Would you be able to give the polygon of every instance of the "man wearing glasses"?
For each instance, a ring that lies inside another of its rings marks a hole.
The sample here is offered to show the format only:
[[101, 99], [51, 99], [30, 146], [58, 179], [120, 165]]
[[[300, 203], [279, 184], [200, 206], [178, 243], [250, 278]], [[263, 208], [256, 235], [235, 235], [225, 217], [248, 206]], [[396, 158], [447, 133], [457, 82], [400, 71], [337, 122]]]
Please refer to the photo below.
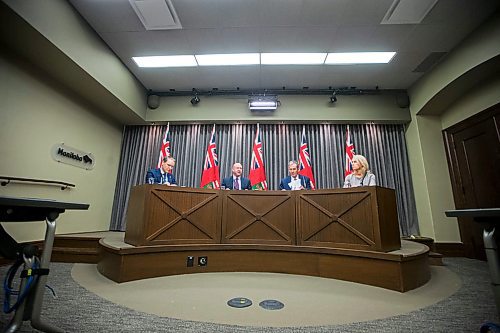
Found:
[[151, 169], [147, 172], [146, 177], [146, 182], [150, 184], [163, 184], [171, 186], [177, 186], [177, 184], [174, 176], [172, 173], [173, 168], [175, 165], [175, 158], [171, 157], [165, 157], [162, 162], [161, 168]]

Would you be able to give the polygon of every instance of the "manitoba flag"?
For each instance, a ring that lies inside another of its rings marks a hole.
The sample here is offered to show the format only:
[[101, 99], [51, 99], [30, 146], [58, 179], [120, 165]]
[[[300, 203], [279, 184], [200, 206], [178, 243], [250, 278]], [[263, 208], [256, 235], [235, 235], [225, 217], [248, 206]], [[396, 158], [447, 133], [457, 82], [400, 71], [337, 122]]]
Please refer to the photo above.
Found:
[[347, 125], [346, 136], [346, 157], [345, 172], [345, 176], [347, 176], [353, 172], [352, 169], [352, 159], [355, 154], [354, 147], [354, 146], [351, 139], [349, 129], [349, 125]]
[[263, 160], [262, 145], [259, 124], [257, 124], [257, 129], [255, 137], [254, 144], [252, 152], [251, 165], [249, 176], [250, 181], [252, 186], [252, 189], [257, 190], [268, 190]]
[[311, 187], [313, 190], [316, 189], [315, 182], [308, 147], [308, 145], [305, 134], [305, 125], [302, 132], [300, 149], [299, 156], [299, 174], [306, 176], [310, 179]]
[[220, 189], [220, 181], [218, 161], [215, 139], [215, 124], [214, 124], [209, 144], [207, 150], [201, 181], [200, 187], [205, 188], [209, 188]]
[[169, 127], [169, 123], [168, 123], [164, 138], [163, 139], [162, 144], [160, 149], [159, 158], [158, 162], [157, 167], [160, 168], [163, 160], [165, 157], [169, 157], [171, 155], [170, 152], [170, 146]]

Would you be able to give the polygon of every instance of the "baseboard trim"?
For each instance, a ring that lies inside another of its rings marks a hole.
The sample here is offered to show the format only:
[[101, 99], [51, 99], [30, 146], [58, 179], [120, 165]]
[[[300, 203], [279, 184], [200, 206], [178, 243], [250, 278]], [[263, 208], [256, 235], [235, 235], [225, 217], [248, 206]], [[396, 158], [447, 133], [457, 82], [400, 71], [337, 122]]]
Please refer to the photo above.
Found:
[[[51, 256], [51, 262], [80, 263], [86, 263], [97, 264], [99, 260], [99, 254], [98, 249], [100, 237], [82, 237], [60, 236], [56, 235]], [[41, 252], [43, 248], [43, 241], [32, 241], [30, 242], [26, 242], [20, 243], [24, 246], [29, 244], [38, 246]], [[0, 266], [12, 265], [15, 261], [0, 257]]]
[[464, 244], [460, 242], [453, 243], [445, 242], [436, 242], [434, 243], [435, 247], [435, 251], [443, 255], [443, 257], [465, 257], [465, 251]]

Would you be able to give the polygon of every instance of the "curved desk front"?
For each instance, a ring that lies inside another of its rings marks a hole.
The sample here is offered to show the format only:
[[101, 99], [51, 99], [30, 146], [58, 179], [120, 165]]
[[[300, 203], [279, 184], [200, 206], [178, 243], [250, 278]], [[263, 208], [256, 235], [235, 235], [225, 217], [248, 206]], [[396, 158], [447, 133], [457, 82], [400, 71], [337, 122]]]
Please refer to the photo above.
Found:
[[142, 185], [132, 188], [127, 214], [127, 225], [123, 244], [101, 240], [101, 258], [97, 267], [101, 273], [114, 281], [121, 282], [159, 276], [205, 272], [249, 271], [289, 273], [335, 278], [369, 284], [400, 291], [410, 290], [424, 284], [430, 277], [426, 247], [415, 249], [410, 254], [402, 249], [399, 231], [394, 190], [380, 187], [366, 187], [309, 191], [230, 191], [150, 185]]

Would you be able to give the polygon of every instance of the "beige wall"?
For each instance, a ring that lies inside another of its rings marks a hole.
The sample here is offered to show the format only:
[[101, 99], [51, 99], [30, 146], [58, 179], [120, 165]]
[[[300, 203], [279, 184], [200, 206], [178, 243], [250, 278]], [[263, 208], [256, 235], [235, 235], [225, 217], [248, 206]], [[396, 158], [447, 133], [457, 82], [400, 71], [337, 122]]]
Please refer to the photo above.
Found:
[[416, 113], [420, 112], [432, 98], [449, 85], [458, 80], [461, 76], [491, 59], [497, 57], [500, 53], [500, 14], [497, 15], [478, 28], [455, 49], [447, 55], [444, 61], [434, 68], [431, 73], [426, 73], [410, 90], [412, 110]]
[[[474, 68], [479, 68], [487, 61], [498, 56], [500, 52], [499, 36], [500, 32], [500, 20], [497, 16], [478, 29], [457, 48], [439, 65], [415, 84], [409, 91], [411, 103], [410, 110], [412, 120], [407, 130], [406, 135], [420, 227], [421, 235], [431, 237], [440, 242], [461, 242], [456, 218], [446, 218], [444, 211], [455, 208], [442, 134], [442, 130], [459, 122], [500, 102], [500, 79], [491, 73], [487, 73], [474, 84], [467, 88], [466, 93], [454, 94], [460, 96], [451, 103], [433, 103], [433, 108], [442, 105], [450, 105], [442, 110], [429, 110], [427, 103], [442, 91], [448, 89], [463, 89], [464, 76]], [[454, 82], [462, 82], [456, 86]], [[423, 113], [434, 115], [423, 115]]]
[[[102, 119], [95, 110], [68, 94], [65, 88], [49, 80], [35, 69], [19, 62], [13, 63], [11, 59], [0, 54], [0, 67], [2, 75], [0, 82], [0, 99], [1, 103], [0, 116], [0, 175], [64, 181], [75, 184], [75, 188], [62, 191], [55, 186], [30, 185], [13, 183], [0, 188], [0, 195], [6, 196], [47, 198], [64, 201], [90, 203], [89, 211], [69, 211], [61, 215], [57, 228], [57, 233], [68, 233], [103, 230], [108, 230], [109, 226], [121, 145], [122, 127]], [[90, 171], [54, 161], [50, 156], [51, 146], [62, 142], [71, 147], [90, 152], [94, 155], [96, 161], [95, 168]], [[19, 241], [26, 241], [43, 239], [45, 227], [42, 221], [31, 223], [3, 223], [8, 232]]]
[[161, 97], [159, 109], [148, 110], [146, 121], [159, 123], [167, 121], [192, 122], [232, 122], [236, 121], [249, 122], [277, 122], [281, 121], [296, 122], [319, 122], [323, 121], [336, 122], [377, 122], [406, 123], [411, 120], [408, 108], [398, 108], [395, 95], [338, 96], [338, 102], [331, 104], [328, 96], [291, 96], [283, 95], [278, 97], [282, 105], [274, 112], [254, 113], [248, 109], [248, 96], [219, 96], [215, 97], [207, 96], [200, 96], [201, 102], [193, 107], [190, 102], [191, 97]]
[[[134, 114], [140, 118], [144, 118], [147, 107], [146, 98], [146, 90], [142, 85], [101, 39], [88, 25], [67, 1], [56, 0], [52, 1], [24, 0], [20, 1], [14, 0], [3, 0], [10, 7], [51, 43], [53, 47], [62, 52], [73, 62], [87, 74], [97, 81], [101, 85], [101, 89], [105, 89], [118, 99], [111, 101], [112, 106], [123, 103], [123, 110]], [[61, 78], [72, 85], [79, 85], [74, 88], [76, 92], [89, 90], [89, 82], [77, 77], [72, 79], [65, 77], [71, 75], [71, 70], [67, 70]], [[50, 63], [55, 59], [38, 59], [32, 61], [43, 63], [47, 67], [51, 66], [57, 78], [62, 65]], [[45, 53], [52, 54], [48, 51], [40, 49], [29, 52], [42, 57]], [[21, 42], [18, 48], [31, 48], [31, 43]], [[16, 38], [24, 38], [17, 33]], [[105, 103], [100, 100], [93, 103]], [[86, 98], [93, 98], [87, 94]]]
[[500, 102], [500, 77], [496, 77], [483, 82], [470, 90], [459, 99], [452, 104], [441, 117], [442, 124], [441, 126], [443, 130], [453, 125], [470, 117], [475, 114], [492, 106]]
[[437, 116], [414, 116], [406, 134], [414, 188], [421, 235], [434, 238], [437, 242], [460, 242], [460, 237], [456, 219], [446, 217], [443, 211], [454, 209], [451, 185], [441, 131], [441, 119]]

